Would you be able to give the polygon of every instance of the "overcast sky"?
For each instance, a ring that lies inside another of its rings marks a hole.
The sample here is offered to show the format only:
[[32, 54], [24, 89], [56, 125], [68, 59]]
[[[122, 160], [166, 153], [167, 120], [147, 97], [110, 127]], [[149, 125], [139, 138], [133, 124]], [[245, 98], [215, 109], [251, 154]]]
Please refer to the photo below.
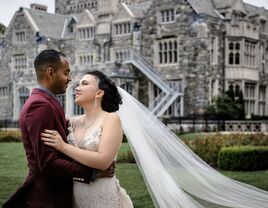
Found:
[[[43, 4], [48, 6], [48, 11], [54, 13], [54, 1], [56, 0], [0, 0], [0, 23], [4, 24], [6, 27], [9, 24], [15, 12], [16, 11], [20, 8], [18, 7], [25, 7], [29, 8], [31, 3], [38, 3]], [[244, 0], [244, 1], [253, 5], [260, 6], [262, 6], [268, 9], [268, 0]], [[224, 1], [226, 0], [221, 0]]]

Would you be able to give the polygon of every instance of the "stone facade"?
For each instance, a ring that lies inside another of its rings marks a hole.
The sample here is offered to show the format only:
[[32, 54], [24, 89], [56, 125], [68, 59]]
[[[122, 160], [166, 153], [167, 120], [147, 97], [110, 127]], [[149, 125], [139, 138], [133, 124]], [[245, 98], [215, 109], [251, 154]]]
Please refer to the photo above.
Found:
[[47, 13], [44, 5], [32, 4], [30, 9], [21, 7], [14, 15], [12, 20], [0, 42], [0, 101], [2, 105], [0, 109], [0, 119], [18, 119], [20, 109], [33, 88], [37, 87], [33, 64], [34, 59], [38, 53], [44, 49], [51, 48], [59, 50], [66, 54], [70, 60], [73, 80], [67, 90], [66, 95], [59, 95], [68, 117], [82, 112], [74, 102], [73, 90], [79, 80], [86, 71], [95, 69], [102, 70], [115, 81], [117, 85], [123, 87], [148, 107], [162, 92], [161, 84], [155, 83], [153, 76], [144, 74], [144, 69], [138, 67], [130, 61], [135, 55], [143, 62], [145, 68], [150, 66], [172, 88], [177, 90], [179, 95], [161, 117], [169, 117], [203, 115], [205, 107], [211, 102], [214, 97], [224, 92], [231, 85], [235, 88], [243, 91], [246, 101], [246, 111], [248, 118], [252, 115], [268, 116], [268, 11], [236, 0], [223, 2], [219, 0], [156, 0], [152, 1], [134, 0], [55, 0], [55, 14]]

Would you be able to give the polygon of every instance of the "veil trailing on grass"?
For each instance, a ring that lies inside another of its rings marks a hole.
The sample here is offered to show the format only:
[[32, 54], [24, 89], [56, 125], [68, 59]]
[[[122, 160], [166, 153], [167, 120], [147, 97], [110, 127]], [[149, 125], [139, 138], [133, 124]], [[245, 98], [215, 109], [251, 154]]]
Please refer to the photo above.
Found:
[[122, 123], [123, 129], [135, 158], [139, 168], [142, 173], [155, 207], [166, 208], [174, 208], [219, 207], [248, 208], [268, 208], [268, 192], [258, 189], [254, 187], [231, 179], [223, 175], [211, 167], [207, 164], [193, 152], [170, 130], [150, 111], [124, 90], [118, 87], [120, 95], [121, 94], [123, 102], [118, 112]]

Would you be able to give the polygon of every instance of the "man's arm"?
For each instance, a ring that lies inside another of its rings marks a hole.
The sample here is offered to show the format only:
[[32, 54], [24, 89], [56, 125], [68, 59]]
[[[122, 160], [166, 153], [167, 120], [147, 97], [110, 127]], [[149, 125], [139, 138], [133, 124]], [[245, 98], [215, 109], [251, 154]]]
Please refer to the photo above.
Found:
[[68, 178], [72, 178], [79, 181], [89, 182], [92, 178], [93, 169], [77, 163], [78, 162], [71, 162], [60, 157], [59, 158], [60, 153], [55, 150], [55, 149], [43, 144], [40, 133], [47, 129], [54, 129], [57, 123], [54, 112], [51, 106], [44, 102], [37, 103], [33, 103], [32, 110], [29, 111], [26, 116], [26, 122], [25, 124], [27, 128], [37, 163], [40, 170], [43, 173], [55, 176]]

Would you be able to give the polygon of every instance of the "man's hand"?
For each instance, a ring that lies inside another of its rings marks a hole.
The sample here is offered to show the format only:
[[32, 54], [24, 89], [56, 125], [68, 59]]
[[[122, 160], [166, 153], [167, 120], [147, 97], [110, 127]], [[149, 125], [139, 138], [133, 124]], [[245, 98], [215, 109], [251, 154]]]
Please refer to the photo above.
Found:
[[97, 173], [97, 178], [100, 178], [113, 177], [115, 173], [115, 167], [116, 169], [115, 162], [114, 160], [111, 164], [106, 170], [102, 171], [98, 170]]

